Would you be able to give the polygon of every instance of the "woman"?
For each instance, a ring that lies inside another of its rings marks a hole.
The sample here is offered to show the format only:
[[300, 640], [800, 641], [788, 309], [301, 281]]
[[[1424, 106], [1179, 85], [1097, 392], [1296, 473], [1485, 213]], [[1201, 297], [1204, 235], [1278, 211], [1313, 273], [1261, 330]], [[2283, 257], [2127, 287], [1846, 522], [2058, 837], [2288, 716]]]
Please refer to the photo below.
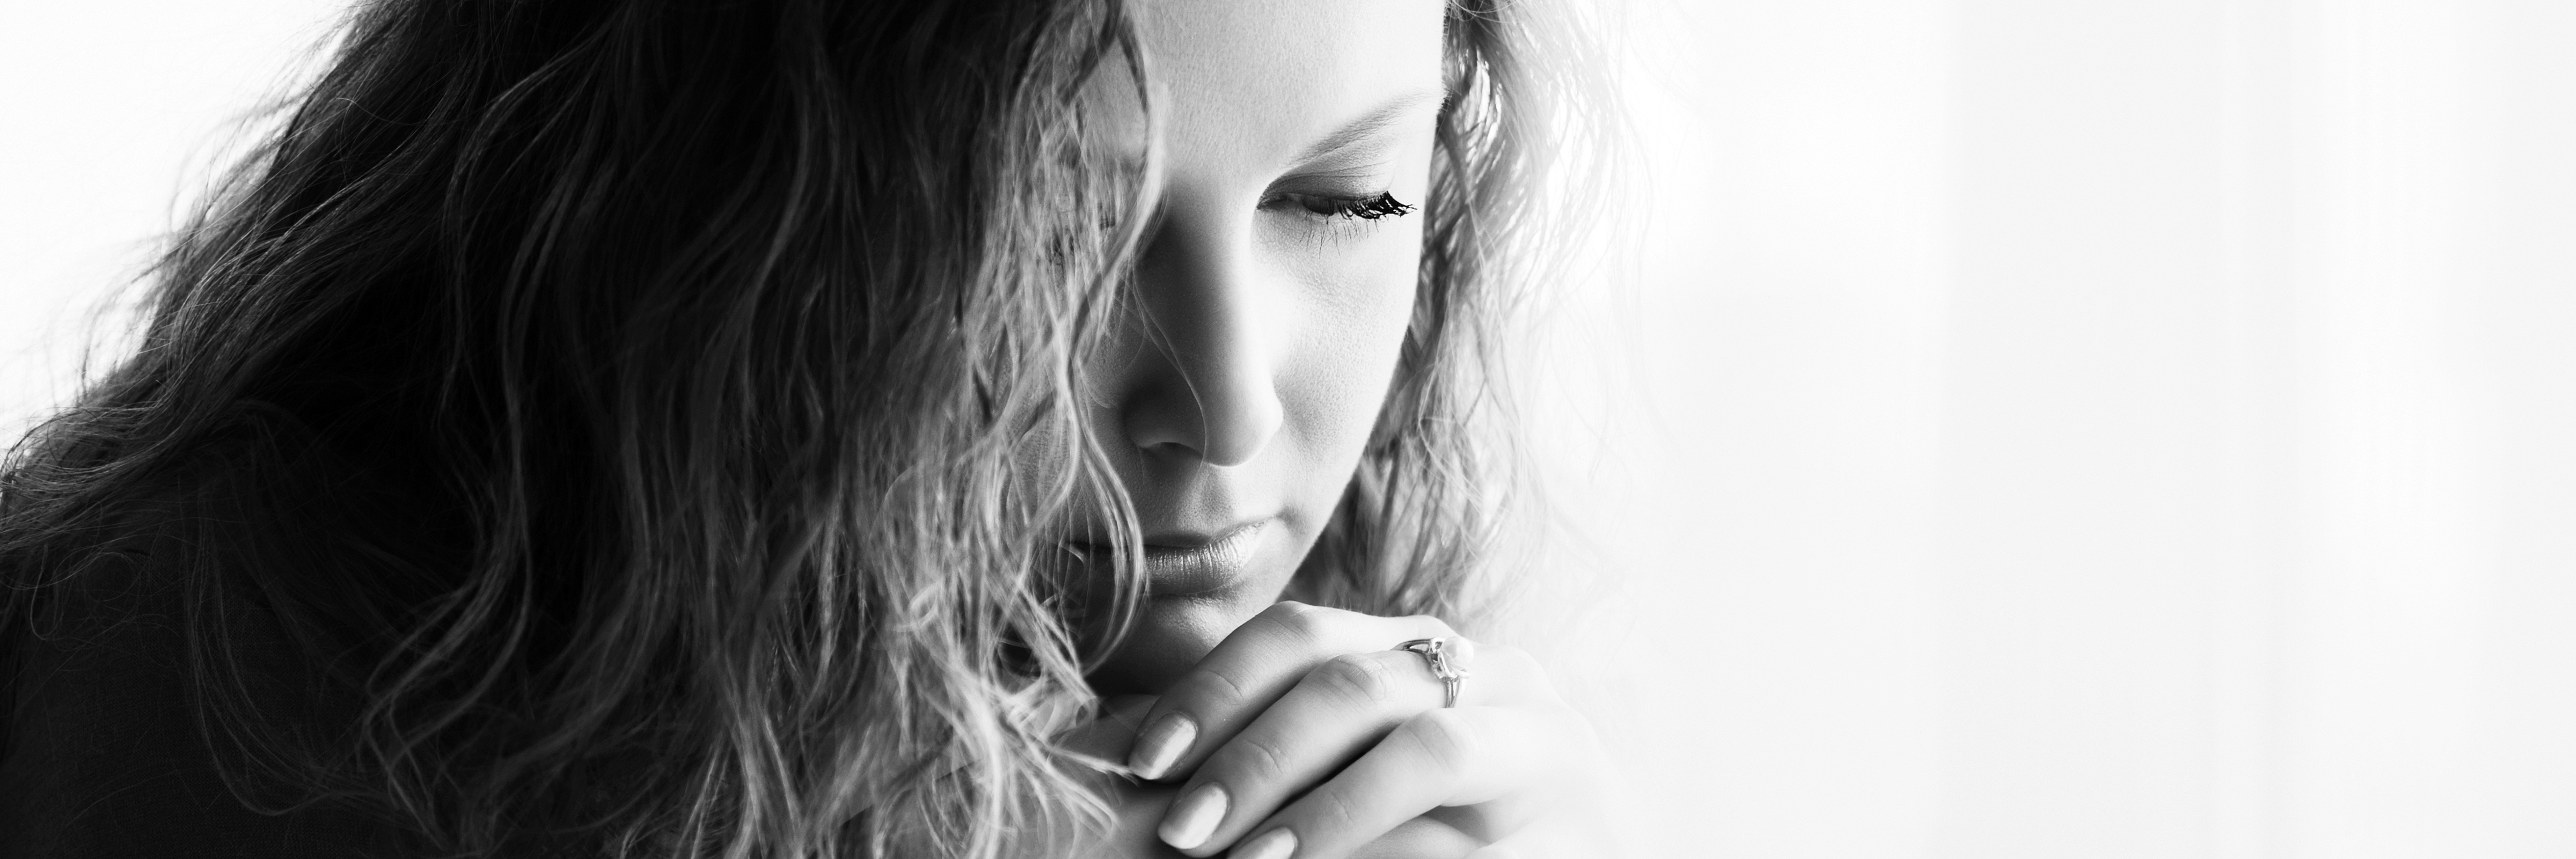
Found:
[[1537, 854], [1598, 841], [1598, 821], [1559, 794], [1600, 755], [1526, 656], [1453, 638], [1499, 520], [1505, 470], [1486, 360], [1530, 241], [1564, 231], [1541, 143], [1579, 130], [1556, 103], [1571, 54], [1531, 3], [1336, 2], [448, 2], [381, 0], [361, 8], [334, 65], [166, 257], [143, 348], [20, 448], [8, 473], [4, 532], [14, 684], [0, 823], [14, 855], [1191, 855], [1284, 856]]

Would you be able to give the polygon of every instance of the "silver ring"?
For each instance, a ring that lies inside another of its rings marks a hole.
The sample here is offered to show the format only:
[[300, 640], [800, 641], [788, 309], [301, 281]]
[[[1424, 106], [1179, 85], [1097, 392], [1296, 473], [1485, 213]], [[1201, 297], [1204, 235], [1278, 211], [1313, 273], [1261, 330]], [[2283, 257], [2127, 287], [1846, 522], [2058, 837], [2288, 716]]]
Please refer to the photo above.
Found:
[[1452, 661], [1450, 637], [1417, 639], [1404, 642], [1391, 649], [1413, 652], [1423, 657], [1432, 673], [1444, 685], [1444, 708], [1454, 708], [1457, 702], [1462, 681], [1470, 676], [1469, 672]]

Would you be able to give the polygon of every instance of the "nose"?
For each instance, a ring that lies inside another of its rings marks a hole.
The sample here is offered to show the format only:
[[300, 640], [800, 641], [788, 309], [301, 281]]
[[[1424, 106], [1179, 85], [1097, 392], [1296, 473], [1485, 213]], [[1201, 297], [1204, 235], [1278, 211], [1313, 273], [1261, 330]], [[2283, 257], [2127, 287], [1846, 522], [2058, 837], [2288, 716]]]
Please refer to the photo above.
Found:
[[1120, 417], [1131, 444], [1150, 453], [1191, 455], [1209, 465], [1235, 466], [1252, 460], [1280, 428], [1284, 411], [1274, 382], [1272, 328], [1277, 316], [1262, 305], [1248, 217], [1199, 217], [1184, 207], [1173, 207], [1138, 262], [1137, 283], [1143, 333], [1152, 347], [1144, 349]]

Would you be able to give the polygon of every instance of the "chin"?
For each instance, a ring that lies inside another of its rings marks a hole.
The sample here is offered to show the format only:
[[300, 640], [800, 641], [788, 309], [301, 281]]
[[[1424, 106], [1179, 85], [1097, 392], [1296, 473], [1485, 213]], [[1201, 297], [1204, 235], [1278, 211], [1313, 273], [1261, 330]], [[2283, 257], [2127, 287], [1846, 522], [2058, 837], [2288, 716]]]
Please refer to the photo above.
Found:
[[1279, 600], [1296, 565], [1282, 564], [1276, 574], [1249, 576], [1235, 587], [1178, 595], [1148, 596], [1130, 632], [1088, 678], [1099, 694], [1160, 694], [1244, 623]]
[[[1239, 626], [1281, 599], [1313, 539], [1289, 517], [1271, 517], [1230, 529], [1212, 529], [1195, 538], [1148, 537], [1143, 567], [1147, 594], [1127, 635], [1088, 676], [1096, 692], [1103, 694], [1159, 694], [1210, 652]], [[1090, 593], [1095, 605], [1110, 599], [1106, 570], [1085, 574], [1099, 586]], [[1105, 631], [1094, 629], [1086, 636], [1094, 640]]]

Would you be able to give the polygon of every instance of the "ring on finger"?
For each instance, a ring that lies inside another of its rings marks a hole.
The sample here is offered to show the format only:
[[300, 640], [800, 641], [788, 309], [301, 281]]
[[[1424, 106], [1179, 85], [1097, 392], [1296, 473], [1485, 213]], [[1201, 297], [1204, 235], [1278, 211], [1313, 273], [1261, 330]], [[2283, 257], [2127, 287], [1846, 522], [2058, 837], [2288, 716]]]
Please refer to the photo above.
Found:
[[1424, 659], [1435, 678], [1441, 681], [1444, 691], [1444, 708], [1455, 708], [1462, 681], [1470, 676], [1464, 665], [1473, 652], [1473, 645], [1462, 636], [1416, 639], [1403, 642], [1392, 649], [1413, 652]]

